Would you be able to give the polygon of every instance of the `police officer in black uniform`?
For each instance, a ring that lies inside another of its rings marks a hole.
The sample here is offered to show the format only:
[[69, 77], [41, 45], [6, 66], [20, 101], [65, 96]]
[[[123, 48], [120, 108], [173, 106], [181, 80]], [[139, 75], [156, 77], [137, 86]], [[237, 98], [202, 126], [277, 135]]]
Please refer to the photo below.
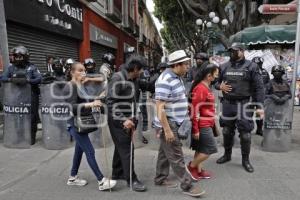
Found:
[[278, 105], [282, 105], [288, 100], [292, 97], [290, 87], [287, 81], [283, 79], [283, 75], [285, 74], [285, 70], [283, 66], [279, 65], [277, 65], [272, 67], [272, 71], [271, 72], [274, 77], [267, 86], [266, 89], [266, 98], [271, 98], [274, 102], [274, 103]]
[[87, 76], [85, 80], [85, 82], [91, 81], [100, 82], [106, 81], [105, 80], [105, 78], [103, 74], [99, 75], [100, 74], [96, 74], [96, 63], [93, 58], [87, 58], [86, 60], [85, 58], [83, 65], [84, 63], [85, 69], [86, 67]]
[[251, 101], [257, 103], [256, 108], [257, 108], [256, 113], [262, 118], [264, 113], [262, 107], [264, 99], [264, 90], [261, 73], [258, 66], [254, 63], [245, 59], [244, 54], [245, 46], [241, 43], [233, 43], [229, 49], [230, 53], [230, 61], [221, 66], [221, 73], [217, 84], [215, 85], [216, 89], [222, 90], [223, 94], [222, 105], [222, 115], [220, 119], [220, 124], [223, 129], [224, 148], [225, 152], [223, 156], [217, 160], [217, 164], [222, 164], [231, 160], [232, 149], [234, 142], [235, 129], [237, 128], [240, 134], [241, 149], [242, 157], [242, 165], [247, 172], [254, 172], [254, 169], [250, 163], [249, 159], [251, 144], [251, 132], [254, 128], [252, 118], [253, 113], [248, 110], [254, 105], [244, 106]]
[[70, 70], [73, 63], [75, 63], [75, 60], [73, 58], [70, 58], [66, 59], [66, 60], [64, 64], [64, 70], [66, 75], [68, 75]]
[[58, 59], [54, 59], [52, 66], [53, 73], [52, 73], [54, 77], [55, 77], [57, 81], [64, 81], [66, 77], [64, 76], [66, 76], [64, 72], [64, 60], [60, 58]]
[[33, 64], [29, 62], [29, 53], [26, 47], [22, 46], [15, 46], [12, 51], [14, 58], [13, 64], [9, 66], [7, 70], [3, 73], [2, 80], [5, 81], [11, 81], [15, 78], [18, 78], [19, 80], [23, 77], [26, 82], [31, 84], [32, 95], [32, 101], [31, 103], [32, 105], [31, 110], [32, 108], [31, 121], [31, 145], [35, 144], [37, 128], [38, 118], [39, 88], [38, 84], [42, 83], [41, 82], [42, 77], [37, 67]]
[[200, 53], [196, 53], [195, 58], [196, 62], [196, 66], [192, 67], [187, 74], [188, 78], [187, 81], [191, 81], [190, 82], [194, 80], [196, 75], [200, 72], [199, 71], [209, 64], [209, 58], [208, 54], [207, 54], [203, 52], [198, 52]]
[[114, 55], [111, 53], [105, 53], [102, 58], [103, 63], [100, 68], [99, 72], [104, 75], [107, 81], [109, 81], [111, 79], [112, 75], [115, 71], [116, 70], [115, 67], [115, 59], [116, 59]]
[[[261, 73], [263, 80], [264, 87], [266, 88], [267, 84], [270, 82], [270, 78], [269, 74], [266, 69], [263, 68], [264, 59], [261, 57], [255, 57], [251, 60], [258, 65], [261, 71]], [[262, 136], [263, 134], [263, 119], [258, 119], [256, 120], [257, 128], [256, 134]]]
[[96, 72], [96, 64], [94, 60], [95, 59], [90, 58], [86, 58], [84, 61], [84, 63], [83, 63], [86, 69], [86, 72], [89, 74], [95, 74]]

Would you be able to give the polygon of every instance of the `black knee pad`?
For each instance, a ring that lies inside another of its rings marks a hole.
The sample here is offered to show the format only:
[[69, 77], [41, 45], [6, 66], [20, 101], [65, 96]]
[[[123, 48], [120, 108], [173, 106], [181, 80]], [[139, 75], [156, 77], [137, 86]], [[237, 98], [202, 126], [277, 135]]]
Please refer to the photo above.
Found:
[[241, 142], [251, 142], [251, 133], [241, 133], [240, 136]]
[[230, 127], [224, 127], [223, 130], [223, 134], [225, 137], [229, 137], [234, 136], [235, 132], [234, 128]]

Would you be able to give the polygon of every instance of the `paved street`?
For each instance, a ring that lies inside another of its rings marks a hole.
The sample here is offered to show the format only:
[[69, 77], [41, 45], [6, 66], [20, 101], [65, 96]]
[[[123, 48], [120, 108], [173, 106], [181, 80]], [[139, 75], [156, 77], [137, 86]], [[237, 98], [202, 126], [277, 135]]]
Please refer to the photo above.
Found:
[[[55, 199], [59, 200], [104, 199], [154, 199], [172, 199], [176, 198], [185, 199], [191, 198], [182, 195], [179, 189], [167, 189], [154, 186], [153, 182], [157, 153], [157, 141], [154, 136], [153, 132], [148, 131], [147, 138], [151, 137], [151, 142], [148, 146], [143, 146], [137, 141], [136, 158], [136, 170], [141, 180], [145, 182], [148, 187], [148, 193], [140, 193], [130, 192], [125, 183], [120, 181], [112, 193], [108, 192], [101, 192], [97, 190], [96, 181], [84, 158], [80, 171], [80, 175], [88, 180], [89, 184], [85, 187], [81, 188], [67, 186], [66, 182], [71, 164], [73, 148], [61, 151], [52, 151], [44, 149], [40, 141], [30, 149], [22, 150], [4, 148], [1, 139], [0, 152], [0, 199], [7, 200], [51, 200]], [[206, 191], [205, 199], [218, 200], [287, 200], [285, 199], [294, 200], [300, 199], [300, 192], [299, 188], [300, 182], [300, 123], [294, 123], [293, 146], [292, 150], [287, 153], [268, 153], [260, 150], [261, 137], [254, 136], [253, 148], [251, 157], [255, 168], [255, 173], [251, 174], [246, 173], [240, 165], [241, 161], [240, 150], [237, 148], [234, 149], [232, 162], [224, 165], [220, 165], [214, 164], [216, 160], [223, 152], [219, 141], [219, 153], [215, 155], [206, 162], [205, 168], [210, 170], [215, 174], [212, 180], [204, 180], [199, 183]], [[111, 145], [107, 150], [109, 164], [107, 165], [105, 161], [105, 149], [97, 149], [97, 158], [104, 173], [109, 174], [113, 149]], [[186, 160], [189, 161], [192, 157], [192, 152], [186, 148]], [[294, 120], [299, 120], [300, 112], [296, 111]]]

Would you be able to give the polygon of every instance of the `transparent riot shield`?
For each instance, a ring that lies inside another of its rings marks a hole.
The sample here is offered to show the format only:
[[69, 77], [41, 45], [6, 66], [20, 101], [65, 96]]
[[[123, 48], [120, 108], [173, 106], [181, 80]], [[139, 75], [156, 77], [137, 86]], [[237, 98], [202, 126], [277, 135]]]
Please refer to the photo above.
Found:
[[[111, 144], [110, 134], [104, 133], [102, 132], [108, 130], [106, 121], [104, 120], [105, 116], [98, 111], [93, 113], [93, 114], [96, 119], [96, 121], [100, 123], [98, 130], [89, 134], [90, 139], [92, 143], [95, 148], [100, 148], [104, 147], [104, 141], [107, 145]], [[84, 86], [85, 86], [88, 95], [89, 95], [94, 99], [98, 98], [102, 93], [106, 91], [107, 86], [106, 82], [102, 82], [88, 81], [90, 82], [86, 82]], [[96, 77], [103, 76], [100, 74], [92, 74], [94, 75], [89, 74], [88, 77]], [[104, 140], [105, 137], [105, 142]]]
[[290, 115], [288, 111], [290, 106], [293, 106], [292, 101], [290, 100], [286, 102], [282, 105], [277, 105], [270, 99], [265, 100], [265, 116], [262, 147], [263, 151], [278, 152], [284, 152], [289, 151], [291, 144], [292, 122], [292, 120], [289, 115]]
[[43, 143], [46, 149], [55, 150], [59, 150], [64, 149], [69, 147], [71, 139], [70, 140], [70, 135], [67, 130], [67, 119], [69, 115], [71, 107], [65, 103], [63, 96], [63, 90], [65, 85], [64, 82], [55, 82], [50, 84], [42, 84], [40, 88], [41, 92], [41, 110], [42, 120], [41, 118], [42, 123], [43, 131], [42, 129], [43, 137]]
[[4, 109], [4, 146], [11, 148], [30, 148], [31, 144], [31, 84], [18, 84], [7, 82], [9, 83], [4, 83], [4, 97], [3, 101]]

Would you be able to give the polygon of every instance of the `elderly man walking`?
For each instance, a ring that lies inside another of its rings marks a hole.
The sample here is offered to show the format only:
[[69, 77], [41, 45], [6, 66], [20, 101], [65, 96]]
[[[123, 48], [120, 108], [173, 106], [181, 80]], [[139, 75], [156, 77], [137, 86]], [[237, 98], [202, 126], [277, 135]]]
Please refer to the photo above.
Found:
[[198, 187], [193, 186], [191, 177], [186, 170], [182, 148], [182, 144], [178, 137], [178, 130], [187, 115], [188, 109], [188, 103], [185, 88], [181, 77], [187, 73], [190, 65], [190, 59], [187, 55], [184, 50], [178, 50], [169, 55], [169, 64], [170, 68], [167, 69], [161, 74], [156, 83], [155, 92], [156, 105], [158, 118], [163, 128], [163, 131], [160, 137], [160, 146], [158, 156], [155, 183], [156, 185], [170, 187], [175, 187], [177, 185], [167, 180], [168, 179], [170, 165], [180, 181], [180, 186], [184, 194], [194, 197], [198, 197], [206, 193]]

